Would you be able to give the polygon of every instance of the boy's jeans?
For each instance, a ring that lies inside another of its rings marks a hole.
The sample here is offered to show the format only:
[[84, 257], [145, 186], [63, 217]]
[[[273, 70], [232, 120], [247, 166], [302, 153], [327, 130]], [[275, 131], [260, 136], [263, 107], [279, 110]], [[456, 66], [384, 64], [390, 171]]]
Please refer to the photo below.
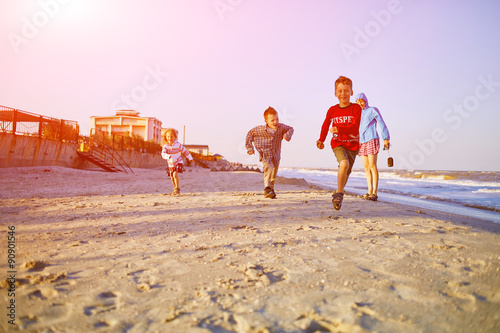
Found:
[[276, 178], [279, 166], [279, 161], [276, 162], [272, 161], [263, 161], [263, 163], [264, 183], [265, 187], [269, 187], [274, 190], [274, 186], [275, 178]]

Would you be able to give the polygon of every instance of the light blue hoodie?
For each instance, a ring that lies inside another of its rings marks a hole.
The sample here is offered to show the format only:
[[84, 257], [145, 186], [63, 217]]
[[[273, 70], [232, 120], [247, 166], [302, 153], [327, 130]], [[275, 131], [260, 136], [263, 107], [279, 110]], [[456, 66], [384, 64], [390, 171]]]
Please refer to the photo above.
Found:
[[359, 143], [365, 143], [374, 139], [379, 139], [377, 131], [377, 123], [381, 131], [382, 140], [390, 140], [390, 137], [388, 129], [378, 109], [374, 107], [369, 107], [368, 100], [364, 93], [360, 93], [356, 95], [354, 100], [363, 99], [366, 105], [364, 110], [362, 110], [360, 125], [359, 130]]

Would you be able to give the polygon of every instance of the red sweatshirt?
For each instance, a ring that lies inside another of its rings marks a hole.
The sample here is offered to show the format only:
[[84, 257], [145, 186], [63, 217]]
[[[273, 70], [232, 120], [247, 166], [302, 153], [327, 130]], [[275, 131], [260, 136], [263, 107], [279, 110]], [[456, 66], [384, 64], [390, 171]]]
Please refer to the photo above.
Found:
[[322, 126], [319, 141], [324, 142], [328, 134], [330, 127], [336, 126], [338, 129], [338, 135], [334, 133], [331, 143], [332, 149], [338, 146], [342, 146], [347, 149], [355, 151], [359, 150], [359, 128], [361, 116], [361, 107], [355, 103], [351, 103], [349, 107], [341, 108], [338, 104], [329, 108]]

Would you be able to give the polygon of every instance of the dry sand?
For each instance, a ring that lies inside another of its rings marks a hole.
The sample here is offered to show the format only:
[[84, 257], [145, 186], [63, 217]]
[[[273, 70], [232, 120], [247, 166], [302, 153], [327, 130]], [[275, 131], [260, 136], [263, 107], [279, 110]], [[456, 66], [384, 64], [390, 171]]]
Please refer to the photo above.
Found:
[[[1, 273], [1, 302], [0, 331], [53, 332], [441, 332], [500, 332], [500, 240], [499, 225], [463, 217], [381, 202], [370, 202], [347, 195], [341, 211], [334, 211], [331, 205], [331, 193], [295, 179], [278, 179], [276, 200], [262, 197], [262, 174], [246, 172], [212, 172], [195, 168], [181, 175], [182, 196], [170, 197], [171, 185], [162, 170], [136, 170], [134, 175], [51, 167], [0, 169]], [[15, 326], [9, 324], [6, 306], [11, 299], [7, 294], [7, 226], [15, 226], [16, 245]]]

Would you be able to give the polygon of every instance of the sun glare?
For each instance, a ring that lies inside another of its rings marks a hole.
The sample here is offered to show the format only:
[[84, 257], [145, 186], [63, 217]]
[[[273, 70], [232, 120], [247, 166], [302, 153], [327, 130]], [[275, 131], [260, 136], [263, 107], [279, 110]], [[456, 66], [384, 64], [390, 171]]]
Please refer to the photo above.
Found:
[[77, 0], [75, 1], [69, 1], [64, 4], [60, 4], [60, 16], [65, 19], [75, 21], [85, 20], [91, 18], [95, 13], [97, 9], [98, 5], [95, 0]]

